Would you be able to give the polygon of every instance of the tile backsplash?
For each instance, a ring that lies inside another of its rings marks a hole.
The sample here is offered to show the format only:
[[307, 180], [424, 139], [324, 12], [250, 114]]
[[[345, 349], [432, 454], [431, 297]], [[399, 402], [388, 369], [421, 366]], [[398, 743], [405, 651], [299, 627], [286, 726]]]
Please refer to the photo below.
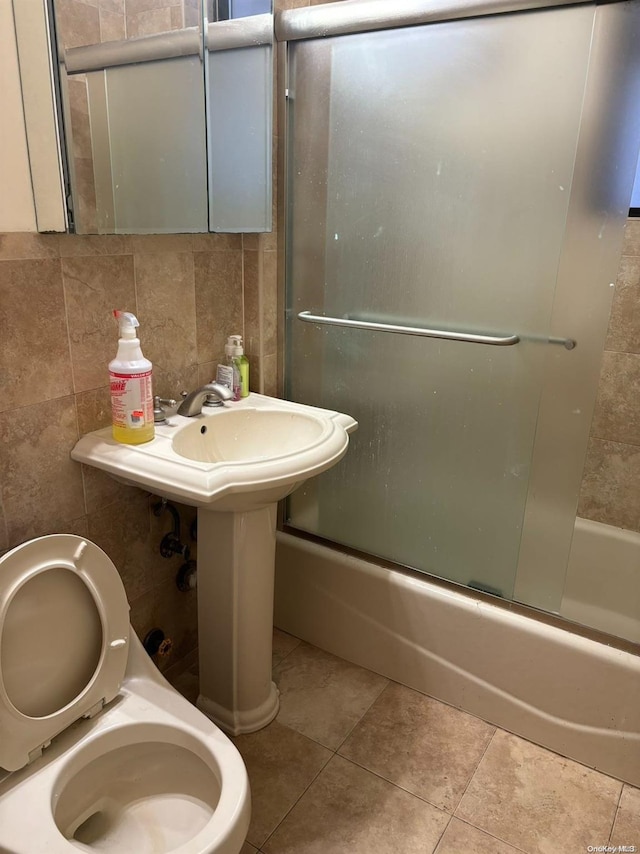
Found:
[[[111, 313], [115, 307], [135, 312], [139, 319], [143, 352], [154, 364], [154, 392], [169, 398], [211, 379], [228, 333], [243, 333], [250, 362], [252, 390], [275, 394], [275, 328], [263, 323], [258, 306], [264, 305], [265, 294], [275, 294], [275, 251], [262, 249], [268, 239], [252, 235], [84, 236], [78, 235], [0, 234], [0, 551], [47, 532], [68, 532], [90, 537], [107, 552], [121, 573], [132, 610], [132, 623], [141, 637], [157, 624], [175, 641], [172, 654], [159, 663], [165, 667], [189, 653], [197, 644], [196, 593], [179, 593], [173, 580], [183, 558], [163, 559], [159, 553], [160, 538], [172, 527], [168, 513], [157, 517], [152, 510], [157, 500], [143, 491], [119, 484], [99, 471], [74, 463], [68, 454], [81, 434], [111, 424], [107, 366], [117, 348], [117, 327]], [[182, 534], [195, 556], [195, 543], [189, 541], [189, 527], [196, 510], [184, 507]]]

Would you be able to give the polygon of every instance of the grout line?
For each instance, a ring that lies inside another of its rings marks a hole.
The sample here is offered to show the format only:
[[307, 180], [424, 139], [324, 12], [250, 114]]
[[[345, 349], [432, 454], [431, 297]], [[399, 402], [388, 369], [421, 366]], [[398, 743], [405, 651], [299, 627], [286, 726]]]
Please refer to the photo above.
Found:
[[625, 783], [623, 783], [621, 787], [620, 793], [616, 804], [616, 808], [613, 819], [608, 839], [608, 843], [610, 843], [620, 809], [620, 803], [622, 799], [622, 795], [624, 790]]
[[483, 828], [473, 824], [469, 821], [456, 816], [451, 817], [482, 833], [500, 843], [507, 845], [522, 854], [532, 854], [530, 853], [511, 842], [499, 837]]
[[386, 677], [382, 677], [387, 679], [387, 683], [383, 686], [377, 695], [376, 695], [357, 721], [353, 725], [349, 730], [334, 752], [338, 755], [338, 752], [343, 746], [358, 725], [362, 722], [364, 718], [381, 697], [383, 693], [387, 690], [392, 683], [393, 682]]
[[488, 740], [484, 750], [481, 755], [475, 767], [473, 772], [470, 776], [466, 786], [453, 812], [453, 814], [457, 817], [456, 813], [476, 774], [480, 765], [486, 754], [490, 746], [494, 740], [499, 729], [500, 728], [494, 726], [494, 730], [491, 736]]
[[454, 817], [452, 814], [447, 814], [449, 815], [449, 819], [443, 829], [437, 840], [433, 850], [433, 854], [437, 854], [437, 849], [439, 848], [440, 844]]
[[432, 807], [450, 818], [455, 817], [453, 812], [434, 803], [427, 798], [413, 791], [364, 765], [349, 757], [341, 754], [335, 754], [340, 758], [376, 777], [428, 805]]
[[318, 771], [288, 810], [273, 830], [263, 842], [260, 847], [261, 852], [262, 846], [266, 845], [281, 825], [325, 769], [335, 756], [335, 752], [311, 738], [289, 727], [285, 724], [279, 724], [294, 732], [303, 736], [314, 743], [319, 745], [330, 751], [332, 755], [329, 756]]

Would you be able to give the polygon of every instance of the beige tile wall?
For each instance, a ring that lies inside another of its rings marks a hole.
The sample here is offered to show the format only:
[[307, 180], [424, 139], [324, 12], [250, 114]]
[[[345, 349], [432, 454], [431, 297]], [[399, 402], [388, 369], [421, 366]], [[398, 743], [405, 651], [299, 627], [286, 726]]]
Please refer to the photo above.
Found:
[[55, 0], [54, 4], [59, 33], [64, 47], [69, 48], [159, 33], [196, 25], [198, 21], [198, 11], [197, 0]]
[[[161, 537], [171, 527], [168, 515], [157, 518], [150, 510], [155, 500], [141, 490], [123, 486], [102, 473], [71, 461], [69, 454], [79, 435], [111, 423], [107, 365], [115, 354], [118, 337], [111, 310], [116, 307], [135, 312], [140, 320], [143, 351], [154, 363], [154, 391], [170, 398], [211, 378], [227, 334], [238, 332], [247, 335], [252, 390], [275, 393], [275, 357], [265, 363], [264, 354], [275, 354], [270, 323], [261, 320], [266, 299], [275, 291], [275, 252], [261, 250], [274, 239], [239, 235], [98, 236], [7, 234], [0, 238], [0, 551], [30, 538], [53, 532], [69, 532], [89, 536], [107, 552], [121, 573], [132, 609], [132, 623], [142, 637], [151, 627], [159, 624], [174, 641], [174, 652], [160, 664], [168, 667], [195, 647], [197, 639], [196, 594], [179, 592], [173, 583], [182, 558], [163, 559], [157, 551]], [[194, 510], [183, 507], [183, 537], [186, 542]]]
[[592, 425], [578, 511], [578, 516], [640, 532], [640, 219], [629, 219], [626, 227], [624, 246], [615, 289], [609, 328], [603, 357], [598, 395]]

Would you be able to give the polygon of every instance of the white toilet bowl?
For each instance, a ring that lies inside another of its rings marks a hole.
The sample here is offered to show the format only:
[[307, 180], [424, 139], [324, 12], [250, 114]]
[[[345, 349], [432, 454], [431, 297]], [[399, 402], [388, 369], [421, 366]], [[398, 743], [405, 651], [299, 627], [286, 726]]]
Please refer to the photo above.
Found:
[[23, 544], [0, 558], [0, 851], [15, 854], [72, 854], [79, 851], [122, 854], [238, 854], [246, 836], [250, 812], [248, 777], [238, 750], [218, 728], [168, 684], [150, 660], [128, 622], [128, 606], [120, 578], [109, 558], [93, 542], [70, 535], [53, 535]]

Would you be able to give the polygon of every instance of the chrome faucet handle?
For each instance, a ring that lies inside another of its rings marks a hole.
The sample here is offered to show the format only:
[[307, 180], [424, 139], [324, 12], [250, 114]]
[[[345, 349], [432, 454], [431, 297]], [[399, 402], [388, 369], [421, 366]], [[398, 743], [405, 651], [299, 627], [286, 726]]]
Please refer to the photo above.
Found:
[[177, 405], [177, 401], [172, 399], [166, 399], [155, 395], [153, 399], [154, 405], [153, 412], [155, 424], [166, 422], [166, 412], [164, 407], [173, 407]]
[[216, 382], [211, 382], [191, 392], [184, 398], [177, 411], [179, 415], [187, 417], [192, 417], [201, 413], [202, 407], [209, 396], [214, 396], [222, 402], [233, 399], [233, 392], [226, 386]]

